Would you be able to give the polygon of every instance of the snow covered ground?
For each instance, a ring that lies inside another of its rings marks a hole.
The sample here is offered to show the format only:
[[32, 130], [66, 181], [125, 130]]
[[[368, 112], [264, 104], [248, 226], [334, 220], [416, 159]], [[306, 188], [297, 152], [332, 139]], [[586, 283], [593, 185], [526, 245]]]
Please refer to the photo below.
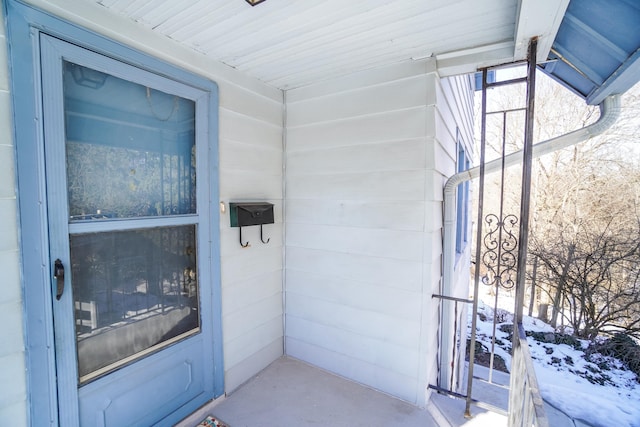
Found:
[[[633, 373], [625, 369], [619, 361], [610, 358], [589, 362], [584, 357], [588, 341], [580, 342], [575, 346], [538, 341], [529, 336], [529, 343], [541, 392], [544, 399], [553, 406], [576, 420], [580, 420], [595, 427], [640, 427], [640, 384]], [[511, 346], [509, 333], [500, 329], [500, 324], [512, 324], [513, 316], [508, 312], [499, 308], [498, 312], [500, 319], [496, 333], [497, 342], [495, 353], [503, 358], [509, 370], [511, 359], [508, 350]], [[487, 349], [491, 348], [492, 323], [494, 312], [492, 308], [480, 301], [477, 328], [477, 340], [482, 342]], [[552, 327], [538, 319], [525, 316], [524, 323], [526, 331], [545, 333], [551, 338], [554, 331]], [[503, 304], [513, 308], [513, 303], [507, 301]], [[582, 343], [582, 349], [577, 349], [578, 345]]]

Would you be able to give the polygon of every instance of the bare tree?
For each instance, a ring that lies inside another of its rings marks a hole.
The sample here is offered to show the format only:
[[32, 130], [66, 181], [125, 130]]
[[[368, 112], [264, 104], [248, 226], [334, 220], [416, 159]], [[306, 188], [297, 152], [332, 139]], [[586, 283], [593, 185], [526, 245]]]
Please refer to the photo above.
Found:
[[538, 258], [544, 267], [542, 276], [538, 276], [539, 281], [546, 282], [548, 289], [556, 291], [554, 301], [556, 306], [564, 310], [555, 312], [562, 314], [579, 337], [590, 338], [607, 331], [622, 330], [637, 334], [640, 330], [640, 228], [618, 227], [613, 218], [603, 227], [595, 221], [584, 221], [580, 223], [576, 232], [561, 233], [556, 240], [539, 240], [534, 237], [530, 249], [531, 253]]
[[[640, 330], [640, 293], [638, 279], [640, 272], [640, 145], [636, 140], [640, 125], [637, 119], [640, 85], [625, 98], [626, 110], [617, 127], [601, 137], [540, 159], [537, 163], [538, 172], [535, 190], [535, 210], [530, 240], [530, 253], [544, 265], [538, 272], [537, 280], [553, 305], [552, 325], [556, 326], [559, 317], [566, 308], [564, 318], [580, 336], [591, 337], [611, 328], [621, 328], [637, 334]], [[582, 119], [585, 125], [592, 119], [587, 109]]]
[[[538, 263], [535, 294], [552, 304], [552, 323], [567, 322], [580, 335], [589, 337], [612, 328], [623, 328], [635, 333], [640, 332], [640, 257], [638, 248], [640, 244], [640, 141], [640, 84], [623, 97], [624, 110], [620, 121], [603, 136], [548, 155], [536, 160], [532, 190], [532, 214], [530, 231], [531, 273], [536, 259]], [[588, 125], [598, 119], [598, 107], [586, 107], [584, 101], [543, 76], [538, 81], [536, 105], [535, 141], [542, 141]], [[505, 129], [498, 117], [488, 120], [488, 150], [498, 153], [502, 151], [501, 142], [506, 141], [504, 150], [508, 153], [520, 148], [521, 140], [517, 132], [521, 118], [515, 112]], [[518, 212], [519, 187], [518, 170], [507, 176], [505, 211]], [[516, 89], [500, 97], [490, 110], [515, 110], [521, 107], [513, 100], [520, 99]], [[498, 187], [489, 179], [487, 186]]]

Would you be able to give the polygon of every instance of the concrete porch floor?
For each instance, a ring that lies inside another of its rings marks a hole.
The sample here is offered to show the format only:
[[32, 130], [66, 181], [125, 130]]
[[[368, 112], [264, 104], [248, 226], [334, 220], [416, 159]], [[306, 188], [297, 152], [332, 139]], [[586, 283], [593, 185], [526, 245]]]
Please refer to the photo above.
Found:
[[231, 394], [205, 406], [177, 425], [177, 427], [194, 427], [209, 414], [227, 423], [231, 427], [302, 427], [324, 425], [340, 427], [400, 426], [405, 427], [463, 427], [497, 426], [496, 420], [480, 416], [466, 421], [463, 416], [464, 402], [453, 401], [445, 396], [435, 396], [427, 409], [422, 409], [383, 393], [371, 389], [295, 359], [283, 356]]

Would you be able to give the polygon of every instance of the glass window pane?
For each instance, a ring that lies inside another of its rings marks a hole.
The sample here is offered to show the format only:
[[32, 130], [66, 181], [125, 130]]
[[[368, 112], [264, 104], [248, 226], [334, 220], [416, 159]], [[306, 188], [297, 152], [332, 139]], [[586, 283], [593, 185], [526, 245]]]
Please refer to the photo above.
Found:
[[67, 177], [70, 216], [72, 221], [97, 219], [189, 214], [196, 213], [195, 162], [195, 102], [69, 62], [64, 63], [64, 89]]
[[75, 309], [78, 363], [80, 382], [87, 382], [134, 360], [199, 331], [200, 327], [196, 259], [196, 225], [124, 231], [81, 234], [70, 236], [72, 279]]

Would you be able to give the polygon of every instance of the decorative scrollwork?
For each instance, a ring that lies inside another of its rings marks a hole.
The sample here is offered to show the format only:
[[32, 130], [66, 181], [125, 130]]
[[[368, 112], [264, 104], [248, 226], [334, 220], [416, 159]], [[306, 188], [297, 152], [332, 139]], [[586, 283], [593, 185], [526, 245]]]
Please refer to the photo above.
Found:
[[512, 276], [515, 274], [517, 265], [517, 252], [518, 240], [516, 235], [518, 219], [515, 215], [511, 214], [504, 216], [502, 220], [496, 214], [488, 214], [485, 218], [486, 228], [486, 232], [483, 239], [484, 248], [484, 252], [482, 256], [482, 262], [486, 269], [486, 274], [482, 277], [482, 282], [487, 285], [494, 286], [499, 286], [506, 289], [511, 289], [515, 286], [515, 282]]

